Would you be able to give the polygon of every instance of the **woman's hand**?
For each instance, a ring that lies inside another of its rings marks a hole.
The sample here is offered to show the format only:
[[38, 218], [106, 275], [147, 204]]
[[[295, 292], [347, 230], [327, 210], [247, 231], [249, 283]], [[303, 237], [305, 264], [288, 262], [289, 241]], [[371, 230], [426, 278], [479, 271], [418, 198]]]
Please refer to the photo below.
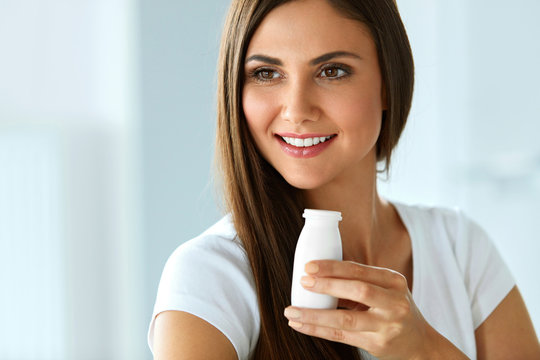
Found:
[[[441, 344], [452, 345], [448, 342], [441, 341], [442, 336], [435, 331], [425, 320], [415, 305], [408, 287], [407, 280], [402, 274], [389, 269], [373, 267], [352, 262], [322, 260], [308, 263], [305, 269], [308, 276], [302, 278], [302, 285], [308, 290], [333, 296], [340, 299], [340, 309], [333, 310], [310, 309], [289, 307], [285, 309], [285, 315], [289, 320], [289, 325], [301, 333], [343, 343], [362, 348], [380, 359], [414, 359], [431, 358], [429, 354]], [[455, 348], [459, 354], [464, 355]]]

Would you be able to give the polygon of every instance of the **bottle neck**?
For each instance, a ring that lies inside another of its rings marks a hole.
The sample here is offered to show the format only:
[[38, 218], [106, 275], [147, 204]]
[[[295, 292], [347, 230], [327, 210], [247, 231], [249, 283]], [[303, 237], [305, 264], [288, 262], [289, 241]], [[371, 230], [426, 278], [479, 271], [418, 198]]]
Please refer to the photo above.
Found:
[[339, 221], [337, 219], [327, 218], [318, 217], [316, 218], [306, 218], [305, 223], [306, 226], [329, 227], [338, 227], [338, 225]]

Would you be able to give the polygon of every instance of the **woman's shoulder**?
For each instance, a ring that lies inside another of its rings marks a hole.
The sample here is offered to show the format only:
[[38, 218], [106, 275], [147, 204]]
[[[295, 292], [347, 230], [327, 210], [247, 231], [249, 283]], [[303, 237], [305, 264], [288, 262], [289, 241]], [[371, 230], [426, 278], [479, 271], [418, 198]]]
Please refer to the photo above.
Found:
[[418, 233], [444, 235], [450, 240], [454, 241], [467, 237], [473, 233], [483, 232], [480, 226], [471, 218], [458, 206], [450, 207], [421, 204], [407, 204], [399, 202], [392, 202], [409, 231]]
[[196, 237], [190, 239], [178, 246], [171, 256], [178, 256], [184, 253], [214, 251], [221, 252], [225, 251], [235, 253], [242, 250], [242, 246], [237, 236], [230, 214], [227, 214]]
[[415, 204], [408, 204], [396, 201], [391, 202], [402, 216], [404, 214], [408, 217], [414, 218], [417, 220], [421, 220], [432, 221], [436, 219], [440, 219], [444, 221], [455, 221], [458, 217], [463, 215], [462, 211], [459, 207], [455, 206], [454, 207], [438, 206], [417, 203]]
[[230, 213], [222, 218], [199, 235], [191, 239], [184, 242], [175, 249], [167, 261], [166, 267], [172, 266], [179, 267], [198, 265], [203, 265], [215, 267], [219, 264], [229, 263], [233, 264], [237, 267], [245, 268], [248, 266], [247, 259], [243, 246], [236, 233]]
[[222, 218], [212, 225], [197, 237], [195, 239], [203, 237], [214, 236], [219, 237], [225, 239], [234, 240], [237, 234], [233, 223], [231, 214], [226, 214]]
[[236, 234], [230, 215], [227, 215], [199, 235], [178, 246], [169, 257], [162, 273], [149, 331], [149, 345], [153, 343], [154, 318], [160, 313], [167, 310], [174, 310], [186, 312], [205, 320], [223, 333], [231, 342], [242, 359], [246, 358], [255, 345], [258, 337], [259, 319], [255, 286], [248, 258]]
[[496, 246], [489, 234], [482, 226], [466, 214], [463, 210], [458, 207], [450, 208], [446, 207], [419, 205], [408, 205], [397, 203], [395, 205], [413, 240], [413, 246], [416, 245], [417, 254], [421, 253], [434, 257], [436, 253], [438, 262], [442, 257], [452, 255], [462, 271], [467, 274], [472, 268], [489, 265], [485, 262], [498, 263], [503, 263]]

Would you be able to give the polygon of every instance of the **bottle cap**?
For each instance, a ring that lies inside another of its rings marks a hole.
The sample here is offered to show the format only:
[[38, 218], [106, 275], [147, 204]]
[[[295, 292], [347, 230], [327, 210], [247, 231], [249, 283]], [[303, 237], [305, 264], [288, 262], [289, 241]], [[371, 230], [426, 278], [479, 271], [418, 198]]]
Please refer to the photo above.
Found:
[[303, 215], [304, 218], [317, 219], [321, 219], [334, 220], [341, 221], [342, 219], [341, 212], [335, 211], [322, 210], [310, 209], [305, 209]]

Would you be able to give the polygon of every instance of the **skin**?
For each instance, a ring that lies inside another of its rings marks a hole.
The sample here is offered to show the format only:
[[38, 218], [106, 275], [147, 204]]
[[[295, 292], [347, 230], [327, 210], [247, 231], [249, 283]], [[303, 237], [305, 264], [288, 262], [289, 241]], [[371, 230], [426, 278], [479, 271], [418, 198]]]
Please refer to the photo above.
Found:
[[[293, 329], [306, 334], [361, 347], [381, 359], [467, 359], [464, 354], [426, 322], [412, 299], [412, 257], [410, 238], [394, 207], [377, 194], [375, 145], [381, 126], [382, 111], [387, 107], [375, 46], [365, 25], [345, 18], [322, 0], [299, 0], [282, 5], [269, 13], [256, 31], [248, 47], [245, 66], [246, 76], [242, 99], [248, 126], [257, 146], [267, 161], [293, 186], [302, 189], [310, 208], [335, 209], [346, 215], [340, 225], [345, 261], [319, 261], [307, 264], [303, 285], [309, 290], [338, 297], [343, 310], [319, 310], [288, 307], [284, 313]], [[540, 347], [524, 303], [518, 290], [514, 288], [475, 332], [479, 359], [527, 359], [540, 358]], [[156, 318], [154, 350], [156, 359], [237, 359], [236, 354], [229, 340], [218, 330], [203, 320], [183, 312], [165, 311]], [[329, 147], [316, 157], [305, 159], [294, 158], [283, 152], [275, 135], [284, 132], [299, 134], [313, 133], [337, 136]], [[314, 64], [314, 59], [338, 51], [355, 55], [335, 56]]]
[[154, 350], [154, 359], [159, 360], [204, 360], [234, 360], [238, 359], [236, 352], [231, 342], [227, 339], [225, 335], [212, 325], [198, 317], [188, 313], [179, 311], [166, 311], [157, 315], [155, 320], [153, 350]]

